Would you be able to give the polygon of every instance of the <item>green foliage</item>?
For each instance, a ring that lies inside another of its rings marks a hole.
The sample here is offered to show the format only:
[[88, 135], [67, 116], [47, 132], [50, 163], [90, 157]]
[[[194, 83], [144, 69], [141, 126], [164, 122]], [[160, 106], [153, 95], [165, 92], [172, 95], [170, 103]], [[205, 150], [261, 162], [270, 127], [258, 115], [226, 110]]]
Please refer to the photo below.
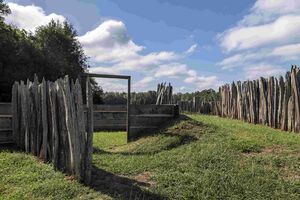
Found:
[[0, 0], [0, 21], [3, 21], [4, 18], [2, 17], [11, 13], [11, 11], [7, 5], [8, 4], [3, 3], [3, 0]]
[[87, 59], [80, 44], [76, 38], [77, 34], [71, 24], [66, 21], [62, 23], [58, 22], [52, 20], [49, 24], [40, 27], [36, 30], [35, 34], [32, 38], [37, 47], [42, 53], [46, 60], [47, 66], [44, 67], [49, 70], [47, 73], [47, 79], [54, 80], [66, 74], [68, 74], [71, 78], [76, 79], [87, 67], [86, 61]]
[[[36, 73], [41, 80], [44, 76], [44, 79], [53, 81], [68, 74], [70, 78], [75, 79], [88, 68], [87, 62], [87, 58], [84, 54], [82, 47], [77, 39], [77, 35], [75, 30], [70, 23], [66, 21], [62, 23], [57, 21], [52, 21], [48, 24], [44, 26], [38, 27], [34, 34], [29, 34], [24, 30], [20, 30], [4, 23], [3, 18], [0, 18], [0, 72], [1, 76], [0, 83], [0, 101], [11, 101], [11, 87], [14, 81], [30, 79], [32, 80]], [[0, 17], [10, 13], [9, 7], [0, 0]], [[102, 94], [102, 90], [94, 80], [93, 85], [93, 89], [95, 92], [95, 96], [99, 96]], [[95, 98], [96, 102], [102, 101]], [[86, 82], [83, 77], [82, 83]], [[85, 84], [83, 84], [83, 89], [85, 88]]]
[[[193, 100], [193, 97], [196, 97], [197, 99], [198, 100], [206, 102], [220, 100], [220, 98], [219, 93], [212, 89], [207, 89], [209, 90], [204, 90], [191, 93], [181, 93], [173, 94], [173, 102], [176, 103], [181, 100], [182, 101], [186, 101]], [[131, 103], [134, 104], [142, 105], [149, 104], [156, 104], [156, 102], [157, 96], [156, 91], [149, 91], [147, 92], [135, 92], [131, 93]], [[104, 105], [105, 104], [126, 104], [127, 100], [127, 93], [113, 92], [107, 92], [102, 95]]]
[[[156, 102], [156, 92], [154, 91], [150, 91], [146, 92], [135, 92], [131, 93], [131, 104], [145, 105], [146, 104], [155, 104]], [[103, 104], [118, 105], [123, 105], [127, 103], [127, 93], [125, 92], [106, 92], [102, 94], [101, 98], [103, 99]]]
[[105, 92], [102, 97], [103, 101], [104, 104], [115, 105], [125, 105], [127, 102], [127, 93], [123, 92]]
[[149, 104], [155, 104], [156, 102], [157, 96], [156, 91], [149, 91], [147, 92], [134, 92], [131, 94], [131, 98], [132, 104], [144, 105]]
[[220, 96], [219, 93], [212, 89], [205, 89], [207, 90], [198, 91], [190, 93], [178, 93], [173, 95], [174, 100], [177, 101], [177, 100], [184, 101], [188, 101], [193, 100], [193, 97], [196, 97], [199, 101], [206, 102], [215, 101], [220, 100]]

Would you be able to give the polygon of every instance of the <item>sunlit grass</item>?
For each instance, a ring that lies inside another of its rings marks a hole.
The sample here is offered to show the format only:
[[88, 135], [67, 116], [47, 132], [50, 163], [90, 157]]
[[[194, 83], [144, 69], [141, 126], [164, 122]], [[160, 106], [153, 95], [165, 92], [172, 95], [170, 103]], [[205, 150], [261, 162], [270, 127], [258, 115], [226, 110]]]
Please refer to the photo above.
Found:
[[[278, 131], [265, 126], [250, 124], [234, 120], [226, 119], [213, 116], [189, 115], [190, 119], [181, 121], [161, 133], [145, 137], [125, 145], [120, 142], [120, 146], [109, 144], [114, 147], [109, 149], [97, 142], [93, 144], [98, 148], [106, 148], [106, 153], [100, 152], [94, 154], [94, 162], [96, 166], [116, 174], [129, 177], [133, 179], [137, 176], [146, 172], [151, 174], [151, 179], [155, 184], [148, 188], [152, 192], [171, 199], [288, 199], [300, 199], [300, 135], [293, 133]], [[115, 135], [111, 134], [115, 141]]]
[[[103, 171], [113, 179], [107, 179], [113, 183], [116, 177], [123, 177], [129, 180], [144, 181], [147, 185], [140, 185], [135, 182], [133, 186], [153, 194], [158, 198], [179, 199], [300, 199], [300, 135], [272, 129], [265, 126], [249, 124], [244, 122], [211, 116], [197, 115], [189, 115], [188, 118], [182, 118], [164, 130], [126, 144], [127, 137], [126, 132], [98, 132], [94, 134], [94, 145], [93, 164], [99, 171]], [[32, 156], [7, 149], [0, 151], [0, 199], [97, 199], [122, 197], [122, 194], [114, 194], [114, 187], [119, 187], [119, 184], [127, 184], [122, 182], [111, 185], [110, 192], [103, 194], [101, 189], [96, 191], [84, 186], [73, 180], [68, 180], [64, 174], [54, 171], [51, 165], [42, 163]]]

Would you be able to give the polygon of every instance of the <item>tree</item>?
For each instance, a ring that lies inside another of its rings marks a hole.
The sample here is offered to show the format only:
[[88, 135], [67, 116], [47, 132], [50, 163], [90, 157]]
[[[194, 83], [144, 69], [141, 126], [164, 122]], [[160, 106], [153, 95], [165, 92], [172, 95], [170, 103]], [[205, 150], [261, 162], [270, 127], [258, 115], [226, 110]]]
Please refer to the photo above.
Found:
[[11, 13], [11, 11], [8, 6], [8, 5], [3, 2], [3, 0], [0, 0], [0, 21], [2, 21], [5, 19], [2, 17]]
[[[66, 21], [64, 22], [52, 21], [47, 25], [39, 27], [33, 35], [28, 33], [24, 30], [20, 30], [5, 23], [3, 19], [4, 16], [10, 13], [9, 7], [1, 0], [0, 1], [0, 76], [0, 101], [11, 101], [11, 88], [14, 81], [30, 79], [32, 80], [36, 73], [40, 79], [44, 78], [47, 80], [55, 80], [66, 75], [73, 79], [78, 78], [88, 67], [87, 62], [87, 58], [84, 53], [83, 49], [77, 38], [76, 32], [70, 23]], [[93, 83], [93, 89], [96, 103], [101, 103], [101, 98], [102, 90], [94, 80]], [[83, 90], [85, 87], [85, 79], [83, 76], [82, 82]]]
[[20, 30], [10, 26], [4, 23], [4, 21], [0, 21], [0, 72], [1, 76], [0, 83], [0, 101], [10, 101], [11, 95], [11, 87], [14, 81], [19, 80], [25, 80], [28, 78], [32, 78], [34, 73], [42, 69], [37, 66], [42, 65], [43, 57], [40, 53], [35, 47], [33, 43], [29, 38], [27, 34], [24, 30]]
[[47, 64], [46, 69], [47, 79], [54, 80], [67, 74], [72, 78], [75, 79], [82, 73], [87, 69], [87, 58], [84, 54], [84, 52], [79, 42], [76, 37], [77, 36], [76, 32], [70, 23], [66, 21], [62, 23], [61, 22], [52, 20], [49, 24], [37, 28], [35, 35], [34, 34], [33, 39], [40, 50], [47, 60], [46, 63]]

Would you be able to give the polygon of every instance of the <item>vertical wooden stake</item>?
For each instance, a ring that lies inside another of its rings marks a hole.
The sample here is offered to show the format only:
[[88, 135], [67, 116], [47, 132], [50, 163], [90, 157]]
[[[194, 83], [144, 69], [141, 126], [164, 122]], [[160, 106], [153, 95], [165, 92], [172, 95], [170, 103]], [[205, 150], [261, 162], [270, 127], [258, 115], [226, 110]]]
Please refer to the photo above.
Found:
[[128, 80], [128, 88], [127, 103], [127, 142], [129, 141], [130, 137], [130, 109], [131, 93], [131, 77], [129, 77]]

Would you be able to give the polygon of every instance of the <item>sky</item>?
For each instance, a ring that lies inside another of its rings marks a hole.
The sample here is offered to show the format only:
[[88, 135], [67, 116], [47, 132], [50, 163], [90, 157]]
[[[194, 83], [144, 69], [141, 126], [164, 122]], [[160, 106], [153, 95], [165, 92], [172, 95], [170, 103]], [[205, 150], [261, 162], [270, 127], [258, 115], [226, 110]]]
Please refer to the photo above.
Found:
[[[189, 92], [211, 88], [216, 89], [223, 84], [239, 80], [255, 79], [261, 76], [265, 77], [282, 75], [289, 70], [292, 64], [297, 64], [300, 59], [300, 0], [213, 0], [207, 1], [191, 0], [187, 1], [177, 0], [104, 0], [98, 1], [86, 0], [6, 0], [13, 13], [5, 18], [5, 22], [33, 33], [38, 26], [47, 24], [51, 19], [62, 21], [69, 20], [77, 31], [79, 40], [86, 54], [89, 58], [90, 72], [95, 73], [131, 75], [132, 79], [132, 91], [141, 91], [156, 90], [157, 84], [161, 82], [171, 82], [175, 92]], [[127, 86], [125, 82], [116, 80], [96, 79], [105, 91], [126, 91]]]

